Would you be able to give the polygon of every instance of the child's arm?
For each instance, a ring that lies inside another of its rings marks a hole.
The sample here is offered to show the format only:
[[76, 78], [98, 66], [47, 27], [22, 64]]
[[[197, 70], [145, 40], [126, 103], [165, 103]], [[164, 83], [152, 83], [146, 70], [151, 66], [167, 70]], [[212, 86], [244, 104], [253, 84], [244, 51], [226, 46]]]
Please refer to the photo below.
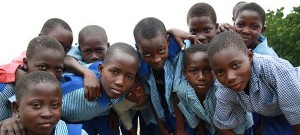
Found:
[[169, 131], [165, 128], [164, 123], [163, 121], [159, 119], [152, 104], [151, 102], [151, 108], [153, 111], [153, 115], [154, 113], [155, 118], [157, 121], [157, 123], [159, 127], [160, 131], [162, 135], [169, 135]]
[[109, 127], [113, 130], [111, 131], [115, 131], [114, 132], [118, 130], [119, 126], [119, 118], [117, 114], [114, 110], [115, 109], [111, 109], [110, 113], [109, 114]]
[[90, 70], [86, 68], [79, 64], [77, 60], [74, 58], [70, 56], [66, 56], [64, 63], [66, 70], [73, 73], [80, 75], [84, 77], [84, 88], [85, 92], [84, 97], [88, 99], [88, 100], [92, 100], [96, 98], [101, 96], [100, 82], [94, 73]]
[[300, 124], [295, 125], [293, 126], [294, 128], [294, 134], [296, 135], [300, 135]]
[[218, 128], [216, 128], [219, 134], [224, 135], [236, 135], [234, 131], [232, 129], [224, 130], [225, 129], [222, 130]]
[[196, 41], [196, 37], [195, 35], [191, 35], [190, 33], [177, 29], [173, 28], [171, 29], [170, 30], [169, 28], [168, 33], [171, 34], [179, 45], [182, 51], [183, 49], [184, 51], [185, 46], [183, 41], [187, 39], [188, 39], [192, 41]]
[[197, 133], [201, 135], [207, 135], [205, 126], [204, 125], [201, 121], [200, 121], [196, 128]]
[[178, 135], [187, 135], [187, 131], [186, 133], [185, 131], [184, 127], [185, 128], [184, 124], [185, 120], [183, 115], [180, 110], [178, 106], [179, 100], [176, 93], [174, 92], [172, 92], [174, 105], [175, 114], [176, 122], [176, 129], [175, 134]]

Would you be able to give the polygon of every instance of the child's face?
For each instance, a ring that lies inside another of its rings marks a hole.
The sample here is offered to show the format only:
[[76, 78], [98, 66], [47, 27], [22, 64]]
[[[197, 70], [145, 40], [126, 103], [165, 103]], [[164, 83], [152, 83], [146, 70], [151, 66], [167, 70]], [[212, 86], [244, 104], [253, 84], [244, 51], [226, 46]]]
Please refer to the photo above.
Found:
[[259, 43], [258, 39], [259, 35], [265, 31], [265, 26], [264, 28], [262, 20], [261, 18], [257, 12], [253, 11], [244, 10], [237, 16], [235, 22], [233, 23], [237, 33], [238, 33], [243, 37], [244, 41], [248, 48], [254, 49]]
[[247, 54], [244, 53], [240, 50], [232, 48], [227, 48], [217, 53], [210, 59], [209, 59], [211, 67], [216, 77], [220, 83], [234, 91], [239, 92], [244, 90], [248, 83], [250, 79], [251, 70], [251, 66], [253, 57], [252, 51], [248, 50]]
[[101, 64], [99, 67], [99, 74], [101, 74], [101, 80], [103, 87], [110, 98], [117, 98], [121, 96], [121, 94], [128, 93], [133, 84], [137, 70], [138, 66], [138, 62], [137, 59], [130, 55], [120, 52], [116, 52], [105, 64]]
[[129, 100], [138, 104], [138, 105], [142, 103], [145, 99], [145, 93], [144, 88], [142, 83], [138, 77], [136, 77], [133, 85], [131, 89], [130, 94], [129, 92], [126, 96], [126, 98]]
[[49, 83], [39, 83], [38, 85], [29, 87], [28, 93], [24, 94], [19, 101], [18, 100], [16, 104], [14, 104], [14, 112], [18, 114], [22, 123], [26, 129], [28, 134], [46, 134], [44, 135], [50, 134], [48, 135], [53, 134], [53, 131], [57, 123], [61, 117], [62, 109], [62, 95], [61, 90], [59, 87]]
[[47, 49], [49, 50], [44, 50], [38, 51], [33, 55], [31, 59], [24, 58], [24, 67], [25, 71], [29, 72], [38, 71], [45, 71], [50, 73], [55, 76], [59, 81], [60, 79], [63, 71], [64, 65], [63, 66], [64, 62], [65, 55], [59, 52], [51, 50]]
[[157, 36], [149, 40], [149, 39], [140, 38], [138, 42], [138, 50], [142, 57], [142, 59], [154, 69], [156, 70], [160, 70], [163, 69], [166, 59], [167, 61], [168, 53], [168, 45], [169, 43], [167, 38], [161, 36]]
[[98, 61], [102, 61], [103, 60], [108, 47], [108, 42], [106, 41], [102, 41], [101, 38], [97, 37], [83, 37], [81, 41], [80, 42], [80, 49], [82, 56], [84, 62], [86, 63], [90, 63]]
[[195, 17], [189, 18], [188, 25], [190, 34], [195, 35], [196, 35], [197, 38], [201, 43], [206, 44], [216, 35], [217, 31], [217, 29], [218, 25], [213, 23], [213, 22], [210, 17], [211, 16], [203, 16], [199, 17]]
[[71, 31], [67, 30], [60, 26], [57, 26], [55, 29], [50, 32], [47, 36], [49, 36], [59, 41], [62, 45], [65, 51], [65, 55], [70, 49], [73, 41], [73, 35]]
[[186, 63], [184, 70], [184, 74], [187, 80], [197, 93], [204, 94], [208, 91], [213, 84], [214, 80], [213, 74], [209, 65], [207, 56], [206, 52], [197, 52], [193, 54], [189, 54], [187, 58], [185, 59], [187, 60]]

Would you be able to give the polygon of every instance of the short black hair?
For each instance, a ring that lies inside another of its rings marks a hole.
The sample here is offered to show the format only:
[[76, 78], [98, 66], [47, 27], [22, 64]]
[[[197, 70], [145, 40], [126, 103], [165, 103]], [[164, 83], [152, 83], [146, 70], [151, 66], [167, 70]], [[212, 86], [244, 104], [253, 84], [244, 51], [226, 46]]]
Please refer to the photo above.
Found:
[[187, 14], [187, 23], [189, 23], [189, 19], [195, 17], [209, 16], [215, 25], [217, 23], [217, 19], [215, 11], [212, 6], [206, 3], [197, 3], [193, 5], [189, 10]]
[[185, 64], [187, 64], [188, 56], [194, 54], [198, 52], [205, 52], [206, 54], [208, 47], [208, 46], [204, 44], [199, 43], [201, 44], [196, 44], [186, 49], [183, 54], [183, 62], [182, 60], [183, 64], [182, 62], [184, 69], [187, 65]]
[[265, 12], [263, 8], [259, 5], [256, 3], [251, 2], [253, 3], [248, 3], [243, 6], [237, 10], [239, 11], [236, 12], [236, 16], [234, 17], [237, 17], [241, 12], [246, 10], [247, 11], [253, 11], [258, 13], [261, 19], [263, 25], [264, 27], [265, 21], [266, 16], [265, 18]]
[[79, 33], [78, 41], [80, 46], [80, 41], [81, 41], [83, 37], [89, 36], [93, 35], [91, 36], [96, 36], [100, 38], [102, 38], [100, 39], [107, 42], [107, 35], [105, 29], [97, 25], [87, 25], [89, 26], [85, 26]]
[[26, 55], [27, 59], [31, 59], [34, 54], [38, 52], [44, 51], [46, 49], [50, 49], [54, 51], [60, 52], [61, 54], [65, 55], [64, 49], [60, 43], [56, 40], [50, 37], [45, 35], [41, 35], [41, 36], [36, 37], [30, 41], [30, 42], [27, 48]]
[[216, 53], [220, 52], [225, 49], [232, 48], [239, 50], [246, 54], [247, 54], [247, 50], [248, 50], [246, 45], [243, 39], [240, 34], [237, 33], [233, 31], [225, 31], [213, 37], [211, 41], [208, 44], [208, 59], [210, 60]]
[[59, 26], [71, 32], [72, 32], [72, 30], [68, 23], [61, 19], [57, 18], [52, 18], [48, 20], [44, 23], [44, 24], [41, 30], [40, 35], [48, 35], [53, 30], [57, 27]]
[[[126, 43], [120, 42], [118, 42], [114, 44], [109, 47], [108, 48], [108, 49], [105, 55], [103, 62], [105, 65], [105, 63], [109, 63], [110, 59], [117, 53], [120, 53], [121, 52], [129, 55], [135, 58], [137, 61], [138, 63], [139, 58], [138, 60], [138, 55], [135, 49], [130, 45]], [[124, 59], [126, 59], [125, 57]]]
[[15, 89], [15, 93], [17, 101], [21, 101], [20, 100], [25, 94], [29, 92], [29, 89], [33, 86], [35, 86], [41, 83], [49, 83], [60, 88], [61, 90], [60, 84], [56, 77], [47, 72], [43, 71], [33, 71], [35, 72], [31, 72], [25, 75], [19, 80], [16, 83]]
[[160, 36], [165, 37], [167, 40], [167, 31], [163, 22], [160, 20], [156, 18], [152, 17], [147, 17], [149, 18], [145, 18], [138, 22], [134, 29], [134, 37], [137, 44], [137, 45], [139, 44], [138, 42], [140, 38], [151, 39], [155, 37]]

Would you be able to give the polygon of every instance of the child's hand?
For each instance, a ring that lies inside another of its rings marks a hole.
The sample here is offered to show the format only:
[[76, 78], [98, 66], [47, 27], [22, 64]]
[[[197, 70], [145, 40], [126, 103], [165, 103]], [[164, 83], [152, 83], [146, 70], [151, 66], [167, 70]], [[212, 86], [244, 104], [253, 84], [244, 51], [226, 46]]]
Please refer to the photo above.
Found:
[[109, 126], [113, 131], [117, 131], [119, 128], [119, 121], [117, 113], [112, 109], [111, 110], [109, 116]]
[[24, 127], [20, 122], [20, 119], [15, 117], [11, 117], [11, 118], [6, 119], [1, 122], [0, 123], [0, 135], [26, 135], [26, 133]]
[[84, 74], [84, 97], [90, 101], [95, 99], [97, 97], [101, 97], [101, 93], [100, 82], [97, 77], [93, 72], [89, 70], [89, 71]]
[[185, 46], [183, 41], [186, 39], [188, 39], [193, 41], [197, 38], [196, 37], [195, 35], [191, 35], [190, 33], [177, 29], [173, 28], [173, 29], [168, 30], [168, 34], [169, 32], [174, 38], [179, 45], [182, 51], [183, 49], [184, 51]]
[[219, 23], [218, 32], [219, 33], [226, 31], [235, 31], [235, 28], [231, 25], [228, 23], [221, 23], [220, 25]]
[[188, 134], [185, 130], [181, 131], [177, 131], [176, 129], [175, 135], [188, 135]]

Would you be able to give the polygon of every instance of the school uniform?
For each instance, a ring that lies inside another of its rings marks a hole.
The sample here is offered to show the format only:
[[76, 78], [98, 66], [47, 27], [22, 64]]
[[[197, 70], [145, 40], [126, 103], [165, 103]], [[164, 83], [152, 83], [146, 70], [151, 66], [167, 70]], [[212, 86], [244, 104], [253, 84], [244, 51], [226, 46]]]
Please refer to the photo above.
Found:
[[[170, 132], [171, 132], [175, 133], [176, 129], [176, 123], [174, 106], [172, 93], [175, 68], [178, 58], [178, 53], [180, 50], [179, 45], [178, 45], [173, 37], [170, 37], [170, 43], [168, 47], [169, 52], [168, 57], [168, 58], [165, 62], [164, 66], [162, 70], [155, 70], [151, 68], [148, 64], [141, 59], [140, 60], [140, 67], [138, 72], [141, 77], [141, 79], [145, 80], [150, 87], [150, 95], [152, 104], [155, 111], [159, 119], [163, 121], [166, 129]], [[186, 124], [185, 125], [186, 131], [190, 133], [188, 134], [193, 134], [193, 130]]]
[[88, 135], [82, 128], [82, 124], [66, 124], [64, 121], [60, 120], [59, 120], [55, 127], [54, 135]]
[[264, 55], [270, 55], [268, 56], [278, 57], [277, 53], [270, 47], [269, 47], [267, 42], [267, 38], [261, 35], [260, 35], [258, 39], [258, 41], [261, 43], [259, 44], [254, 48], [253, 52], [256, 53]]
[[[110, 99], [102, 86], [101, 81], [101, 77], [98, 73], [98, 66], [103, 62], [96, 62], [89, 65], [88, 68], [94, 72], [97, 76], [100, 81], [101, 89], [101, 97], [97, 97], [94, 101], [89, 101], [84, 98], [84, 90], [83, 77], [72, 74], [65, 74], [63, 77], [65, 82], [61, 84], [63, 95], [63, 106], [62, 115], [63, 119], [69, 123], [75, 122], [84, 123], [84, 128], [88, 133], [96, 131], [98, 132], [106, 130], [110, 130], [107, 124], [101, 124], [103, 123], [108, 122], [108, 115], [112, 105], [124, 99], [124, 94], [120, 98], [114, 99]], [[106, 125], [107, 128], [99, 126], [99, 124]], [[94, 125], [94, 128], [90, 126], [85, 126], [85, 124]], [[110, 131], [108, 132], [105, 131], [105, 135], [111, 133]], [[90, 120], [92, 122], [86, 122]], [[95, 124], [97, 124], [97, 128], [96, 126]]]
[[[216, 95], [217, 87], [214, 83], [206, 94], [205, 99], [202, 105], [196, 94], [195, 90], [192, 87], [188, 82], [183, 74], [183, 60], [182, 62], [183, 53], [180, 52], [179, 57], [178, 63], [176, 66], [175, 76], [173, 90], [177, 95], [179, 99], [179, 101], [178, 106], [182, 113], [185, 117], [187, 122], [191, 128], [196, 128], [200, 122], [204, 123], [206, 129], [208, 134], [214, 135], [217, 134], [216, 130], [213, 123], [213, 117], [215, 112], [216, 102]], [[251, 130], [246, 132], [245, 131], [250, 128], [253, 124], [252, 118], [252, 114], [248, 112], [245, 112], [246, 116], [245, 114], [246, 119], [243, 123], [236, 128], [234, 130], [236, 134], [243, 134], [250, 135], [254, 133]]]
[[0, 121], [1, 121], [8, 118], [12, 116], [12, 112], [11, 103], [8, 99], [15, 94], [15, 88], [13, 84], [11, 83], [6, 83], [8, 84], [1, 83], [0, 86]]
[[[287, 61], [283, 59], [273, 57], [264, 55], [254, 54], [253, 62], [251, 69], [251, 76], [249, 84], [249, 91], [235, 92], [226, 87], [219, 83], [219, 88], [216, 94], [217, 100], [216, 111], [214, 117], [214, 124], [218, 127], [222, 129], [231, 129], [235, 127], [243, 122], [245, 117], [242, 112], [247, 111], [252, 112], [256, 112], [264, 116], [271, 117], [275, 117], [283, 114], [288, 123], [285, 124], [295, 125], [300, 124], [300, 84], [299, 79], [298, 72], [297, 68], [295, 68]], [[280, 131], [287, 133], [292, 133], [293, 131], [289, 132], [291, 128], [278, 127]], [[232, 113], [233, 109], [234, 110], [241, 113]], [[280, 134], [281, 132], [276, 133]], [[292, 126], [286, 125], [290, 127]]]

